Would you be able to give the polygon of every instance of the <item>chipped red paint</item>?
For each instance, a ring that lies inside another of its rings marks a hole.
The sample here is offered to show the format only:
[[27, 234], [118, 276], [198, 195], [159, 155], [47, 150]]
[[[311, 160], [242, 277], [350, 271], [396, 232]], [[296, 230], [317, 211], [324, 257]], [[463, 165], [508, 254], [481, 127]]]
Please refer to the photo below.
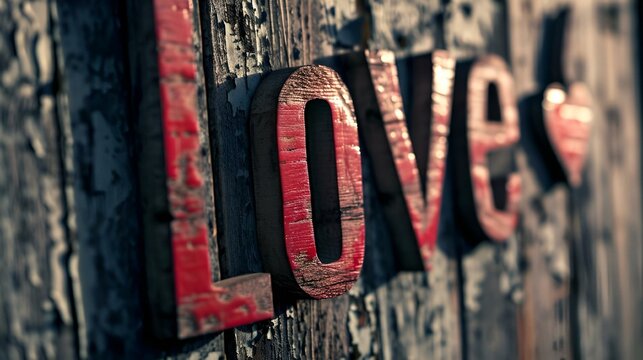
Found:
[[[493, 198], [489, 168], [487, 162], [487, 155], [493, 150], [511, 147], [519, 141], [520, 135], [518, 113], [512, 76], [508, 70], [506, 63], [500, 57], [493, 55], [480, 58], [473, 66], [469, 74], [467, 89], [467, 99], [468, 117], [467, 124], [469, 151], [470, 173], [478, 221], [482, 229], [490, 239], [497, 241], [503, 241], [509, 238], [514, 231], [517, 224], [518, 210], [521, 192], [521, 179], [516, 171], [508, 175], [506, 185], [506, 206], [504, 210], [496, 208]], [[501, 116], [500, 122], [492, 122], [487, 119], [487, 112], [489, 89], [491, 82], [496, 85], [500, 104]]]
[[[403, 106], [394, 54], [388, 50], [372, 51], [366, 50], [366, 57], [378, 104], [381, 112], [387, 139], [393, 156], [395, 166], [403, 192], [412, 226], [425, 270], [430, 270], [430, 259], [437, 241], [444, 178], [448, 145], [448, 137], [451, 119], [451, 107], [455, 62], [446, 51], [437, 51], [432, 54], [433, 66], [433, 76], [432, 93], [425, 96], [432, 96], [431, 108], [433, 120], [431, 126], [431, 136], [428, 160], [426, 194], [422, 193], [416, 158], [407, 127]], [[431, 120], [428, 113], [426, 121]], [[406, 215], [398, 214], [401, 219]]]
[[[357, 126], [351, 98], [344, 84], [333, 70], [323, 66], [304, 66], [293, 72], [284, 83], [279, 95], [277, 110], [277, 142], [283, 204], [284, 237], [288, 259], [295, 279], [301, 289], [312, 298], [327, 298], [339, 296], [350, 289], [359, 276], [363, 261], [365, 243], [361, 163]], [[322, 263], [317, 255], [311, 205], [311, 191], [307, 164], [305, 118], [305, 108], [308, 101], [321, 98], [329, 103], [333, 125], [341, 225], [342, 247], [340, 258], [332, 263]]]
[[162, 114], [169, 208], [172, 216], [171, 227], [175, 281], [175, 291], [177, 308], [178, 338], [185, 338], [268, 319], [273, 316], [270, 278], [268, 274], [254, 274], [232, 278], [213, 284], [208, 247], [208, 231], [204, 199], [204, 183], [198, 163], [200, 155], [199, 126], [197, 111], [196, 56], [193, 49], [192, 34], [193, 5], [191, 0], [154, 0]]
[[582, 172], [588, 153], [588, 147], [593, 115], [591, 108], [591, 95], [587, 87], [581, 83], [574, 83], [569, 86], [569, 92], [565, 91], [561, 84], [552, 84], [545, 91], [542, 107], [543, 106], [544, 121], [549, 141], [556, 155], [566, 174], [567, 179], [570, 185], [577, 186], [581, 184], [582, 178]]

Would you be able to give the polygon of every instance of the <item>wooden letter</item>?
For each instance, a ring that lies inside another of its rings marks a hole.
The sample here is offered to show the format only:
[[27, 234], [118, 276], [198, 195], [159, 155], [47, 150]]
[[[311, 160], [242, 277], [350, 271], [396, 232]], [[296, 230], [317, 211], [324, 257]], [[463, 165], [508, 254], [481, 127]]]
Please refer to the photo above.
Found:
[[520, 135], [516, 102], [512, 77], [504, 61], [498, 56], [490, 55], [481, 58], [474, 63], [470, 61], [459, 64], [457, 69], [453, 117], [453, 130], [452, 149], [457, 154], [455, 165], [456, 187], [456, 196], [462, 218], [466, 221], [466, 228], [471, 241], [476, 243], [484, 239], [504, 241], [512, 234], [517, 224], [517, 216], [521, 190], [521, 180], [515, 169], [513, 147], [518, 143]]
[[[144, 219], [148, 284], [148, 306], [150, 306], [152, 330], [159, 336], [184, 338], [222, 330], [271, 318], [273, 314], [270, 274], [250, 274], [213, 283], [208, 246], [208, 220], [205, 213], [205, 194], [200, 159], [199, 123], [197, 109], [196, 60], [192, 40], [192, 0], [154, 0], [154, 5], [159, 75], [161, 119], [148, 116], [150, 126], [146, 130], [161, 135], [155, 138], [147, 134], [142, 142], [143, 148], [142, 163], [149, 171], [143, 180], [143, 201], [146, 205]], [[160, 152], [164, 154], [163, 166], [151, 168]]]
[[581, 83], [572, 83], [569, 88], [568, 94], [561, 84], [552, 84], [545, 91], [542, 105], [544, 117], [544, 123], [549, 143], [563, 169], [567, 182], [574, 187], [580, 185], [582, 180], [582, 172], [588, 152], [588, 145], [593, 115], [591, 109], [591, 94], [585, 85]]
[[[349, 290], [357, 279], [363, 262], [365, 244], [361, 164], [357, 125], [351, 98], [344, 84], [333, 70], [322, 66], [305, 66], [295, 69], [282, 70], [270, 74], [261, 84], [253, 100], [251, 118], [252, 148], [256, 201], [258, 236], [264, 265], [273, 276], [274, 282], [292, 292], [319, 299], [338, 296]], [[321, 259], [321, 249], [328, 255]]]
[[[372, 156], [375, 179], [396, 244], [400, 267], [406, 270], [429, 270], [431, 255], [437, 241], [444, 178], [451, 116], [451, 103], [455, 62], [445, 51], [436, 51], [427, 59], [423, 57], [416, 58], [411, 66], [419, 71], [412, 86], [413, 94], [413, 110], [411, 117], [414, 133], [409, 137], [394, 55], [391, 51], [366, 51], [366, 58], [375, 98], [379, 107], [379, 116], [366, 124], [363, 132], [368, 151]], [[417, 164], [421, 158], [424, 164]], [[426, 176], [420, 173], [420, 168]]]
[[553, 182], [563, 181], [574, 187], [582, 183], [582, 173], [587, 155], [593, 115], [591, 108], [592, 97], [585, 84], [579, 83], [572, 83], [569, 87], [564, 75], [563, 58], [565, 51], [565, 41], [566, 27], [570, 13], [570, 8], [563, 8], [559, 13], [545, 19], [542, 43], [543, 47], [540, 52], [538, 64], [543, 64], [543, 69], [539, 69], [541, 87], [546, 89], [535, 94], [527, 99], [529, 122], [532, 126], [535, 141], [540, 148], [539, 152]]

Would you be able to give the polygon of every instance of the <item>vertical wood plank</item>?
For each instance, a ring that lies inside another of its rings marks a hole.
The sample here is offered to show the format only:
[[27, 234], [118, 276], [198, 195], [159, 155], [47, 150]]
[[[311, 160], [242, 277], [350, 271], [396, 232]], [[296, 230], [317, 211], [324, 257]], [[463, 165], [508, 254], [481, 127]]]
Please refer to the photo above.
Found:
[[[156, 10], [153, 1], [127, 1], [128, 37], [128, 57], [130, 88], [130, 114], [136, 137], [140, 139], [162, 136], [158, 133], [151, 133], [145, 125], [162, 121], [159, 81], [158, 45], [156, 38], [154, 15]], [[208, 117], [205, 102], [205, 88], [202, 64], [203, 60], [198, 7], [194, 6], [185, 15], [194, 17], [191, 39], [195, 57], [197, 75], [195, 81], [196, 94], [197, 120], [199, 124], [197, 160], [196, 165], [202, 178], [205, 219], [209, 219], [207, 225], [207, 237], [213, 283], [221, 279], [219, 265], [218, 252], [217, 223], [215, 216], [214, 191], [211, 156], [209, 152]], [[150, 338], [148, 329], [143, 328], [143, 338], [134, 342], [147, 353], [180, 358], [194, 357], [199, 358], [218, 358], [224, 356], [224, 341], [222, 333], [181, 342], [160, 342]], [[138, 159], [138, 178], [155, 176], [155, 168], [148, 167]], [[143, 183], [138, 184], [140, 192], [146, 191]], [[146, 149], [136, 148], [135, 153], [139, 154]], [[140, 147], [142, 141], [133, 143]], [[147, 327], [151, 324], [143, 318]]]
[[[145, 254], [141, 243], [139, 223], [139, 189], [135, 157], [141, 134], [136, 132], [138, 113], [132, 110], [135, 106], [153, 106], [149, 102], [140, 104], [141, 92], [148, 94], [158, 87], [158, 82], [141, 87], [140, 76], [142, 68], [135, 65], [151, 66], [156, 61], [154, 33], [138, 33], [139, 28], [126, 23], [131, 10], [124, 1], [105, 3], [74, 1], [62, 1], [57, 3], [60, 53], [59, 63], [61, 84], [65, 88], [64, 96], [60, 96], [61, 116], [67, 117], [70, 125], [68, 141], [73, 142], [72, 172], [70, 181], [77, 211], [75, 228], [79, 249], [79, 278], [82, 300], [76, 304], [80, 312], [77, 330], [81, 357], [143, 356], [148, 357], [201, 355], [205, 357], [223, 353], [223, 336], [183, 343], [155, 343], [151, 337], [145, 317], [143, 262]], [[204, 157], [204, 174], [207, 188], [211, 189], [211, 172], [208, 157]], [[141, 53], [150, 54], [149, 62], [141, 64], [134, 61]], [[207, 128], [207, 112], [201, 110], [199, 118], [202, 128]], [[203, 148], [207, 148], [207, 134], [203, 132], [199, 135]], [[213, 201], [206, 203], [206, 212], [212, 216], [214, 209]], [[202, 110], [204, 94], [200, 91], [197, 96]], [[151, 15], [138, 24], [150, 23]], [[151, 7], [152, 1], [138, 3]], [[137, 49], [138, 53], [130, 51], [127, 45]], [[213, 275], [217, 278], [218, 270], [215, 266]], [[217, 248], [211, 243], [215, 255]], [[196, 82], [204, 81], [201, 75]], [[200, 47], [196, 46], [198, 58]]]
[[[329, 56], [352, 47], [360, 38], [352, 38], [352, 31], [361, 31], [359, 26], [347, 30], [343, 26], [349, 26], [358, 19], [355, 1], [341, 2], [332, 0], [284, 1], [245, 1], [235, 2], [212, 0], [201, 2], [205, 56], [205, 68], [215, 180], [218, 224], [221, 243], [221, 266], [224, 277], [262, 270], [257, 244], [248, 130], [248, 118], [251, 99], [260, 81], [260, 74], [287, 67], [313, 63], [314, 59]], [[226, 354], [232, 358], [293, 358], [308, 357], [331, 358], [347, 356], [349, 349], [346, 327], [348, 312], [348, 294], [333, 299], [278, 302], [275, 309], [277, 317], [270, 322], [240, 328], [226, 333]]]
[[539, 155], [539, 149], [533, 138], [529, 109], [525, 109], [525, 98], [543, 89], [547, 85], [538, 83], [538, 67], [549, 65], [539, 63], [542, 49], [541, 45], [545, 16], [554, 16], [561, 7], [553, 1], [525, 2], [509, 1], [509, 19], [511, 58], [518, 97], [523, 99], [521, 105], [522, 155], [519, 160], [523, 179], [523, 196], [520, 258], [524, 291], [518, 317], [518, 345], [522, 359], [559, 358], [571, 359], [572, 353], [572, 341], [570, 315], [570, 246], [567, 238], [569, 219], [567, 211], [568, 196], [566, 188], [561, 185], [553, 187], [545, 174], [546, 168]]
[[598, 122], [591, 147], [588, 168], [588, 188], [574, 195], [581, 206], [578, 214], [582, 239], [579, 245], [579, 255], [587, 264], [579, 275], [579, 317], [581, 332], [580, 355], [586, 358], [612, 357], [621, 358], [635, 358], [641, 355], [640, 341], [643, 321], [640, 316], [641, 286], [631, 286], [643, 283], [641, 279], [641, 203], [631, 199], [640, 199], [640, 119], [637, 111], [633, 49], [631, 40], [633, 17], [630, 1], [614, 0], [597, 0], [591, 3], [577, 1], [572, 4], [578, 9], [578, 30], [572, 33], [574, 43], [579, 44], [572, 49], [571, 74], [587, 82], [596, 98], [595, 110]]
[[[639, 121], [636, 104], [637, 88], [632, 81], [634, 72], [632, 47], [633, 23], [630, 1], [541, 1], [533, 2], [511, 1], [512, 55], [516, 69], [516, 83], [524, 86], [518, 91], [527, 95], [537, 89], [535, 58], [540, 50], [534, 37], [538, 36], [543, 17], [552, 15], [563, 6], [570, 6], [571, 13], [564, 64], [567, 81], [578, 80], [585, 81], [593, 92], [595, 117], [584, 186], [570, 193], [565, 187], [548, 188], [535, 178], [538, 168], [532, 163], [526, 174], [531, 183], [524, 187], [527, 196], [524, 216], [525, 248], [523, 261], [526, 265], [524, 302], [521, 308], [520, 326], [521, 358], [534, 358], [553, 355], [568, 358], [572, 356], [591, 359], [610, 358], [635, 358], [641, 354], [640, 344], [632, 339], [641, 337], [641, 321], [634, 304], [641, 301], [641, 287], [630, 284], [641, 284], [640, 170]], [[576, 287], [570, 288], [570, 271], [575, 271]], [[577, 259], [575, 268], [569, 261], [572, 255]], [[570, 200], [573, 204], [573, 211], [567, 210]], [[571, 349], [576, 338], [576, 349]]]
[[[517, 358], [516, 311], [516, 302], [520, 297], [518, 253], [521, 238], [517, 235], [513, 236], [504, 243], [483, 242], [473, 247], [468, 244], [475, 243], [480, 239], [467, 239], [461, 229], [456, 229], [452, 240], [457, 246], [462, 301], [461, 312], [462, 321], [463, 358], [480, 359]], [[476, 1], [457, 0], [448, 2], [445, 14], [445, 42], [448, 50], [452, 51], [460, 60], [491, 53], [499, 55], [511, 65], [508, 52], [506, 18], [506, 1], [490, 0]], [[455, 181], [451, 170], [446, 181]], [[444, 200], [454, 202], [452, 194], [450, 200]], [[459, 191], [454, 188], [450, 191]]]
[[[365, 155], [364, 165], [367, 226], [367, 250], [362, 282], [364, 286], [353, 290], [354, 297], [363, 303], [363, 317], [376, 319], [367, 323], [376, 328], [368, 334], [366, 325], [361, 331], [367, 334], [356, 342], [359, 348], [374, 349], [376, 353], [369, 353], [386, 359], [411, 358], [457, 359], [462, 357], [459, 311], [460, 307], [458, 273], [453, 239], [456, 233], [453, 211], [449, 204], [452, 188], [447, 177], [445, 181], [442, 213], [439, 227], [437, 245], [431, 259], [432, 267], [429, 272], [399, 272], [394, 261], [393, 241], [397, 241], [391, 236], [372, 178], [370, 161], [378, 161]], [[372, 50], [381, 49], [393, 51], [398, 58], [422, 54], [444, 46], [444, 8], [439, 1], [399, 1], [376, 0], [368, 2], [371, 28], [367, 47]], [[408, 69], [398, 63], [403, 100], [408, 101], [406, 90], [412, 81], [431, 81], [428, 79], [413, 79], [408, 76]]]
[[57, 3], [60, 52], [59, 61], [61, 84], [66, 91], [60, 102], [65, 105], [62, 116], [66, 117], [70, 127], [69, 140], [73, 145], [72, 170], [70, 181], [77, 211], [75, 229], [79, 250], [78, 265], [82, 299], [77, 305], [83, 320], [77, 330], [82, 344], [79, 355], [83, 357], [105, 354], [111, 351], [121, 354], [135, 350], [137, 338], [140, 342], [140, 321], [142, 314], [137, 289], [141, 288], [138, 249], [138, 222], [136, 206], [135, 180], [130, 156], [126, 92], [127, 84], [122, 26], [116, 16], [121, 9], [115, 4], [88, 4], [76, 1]]
[[71, 240], [73, 209], [66, 191], [67, 170], [64, 164], [66, 149], [62, 120], [58, 115], [57, 97], [60, 90], [57, 85], [56, 50], [54, 42], [52, 18], [56, 13], [48, 1], [31, 1], [14, 0], [0, 2], [0, 169], [0, 305], [0, 359], [36, 358], [73, 358], [77, 356], [78, 343], [74, 329], [77, 323], [73, 289], [75, 249]]

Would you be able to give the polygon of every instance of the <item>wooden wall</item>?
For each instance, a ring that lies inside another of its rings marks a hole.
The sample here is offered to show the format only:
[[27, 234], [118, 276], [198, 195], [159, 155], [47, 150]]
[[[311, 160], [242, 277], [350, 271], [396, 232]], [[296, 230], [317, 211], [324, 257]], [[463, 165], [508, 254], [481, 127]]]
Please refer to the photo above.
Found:
[[541, 23], [567, 5], [572, 9], [564, 65], [567, 79], [587, 82], [595, 97], [595, 122], [583, 187], [573, 190], [549, 182], [528, 131], [524, 130], [518, 165], [524, 182], [519, 231], [507, 243], [468, 245], [455, 216], [453, 174], [447, 173], [438, 247], [431, 273], [397, 272], [392, 256], [392, 243], [373, 184], [369, 157], [363, 155], [366, 222], [366, 257], [360, 281], [348, 294], [329, 300], [278, 301], [274, 320], [182, 342], [160, 344], [147, 337], [144, 327], [144, 280], [139, 207], [137, 101], [145, 87], [138, 77], [143, 66], [133, 54], [154, 51], [153, 34], [135, 32], [145, 19], [131, 17], [146, 1], [0, 0], [0, 345], [0, 358], [158, 358], [219, 359], [271, 358], [550, 359], [640, 359], [643, 355], [643, 300], [640, 118], [636, 39], [635, 0], [243, 0], [201, 0], [195, 8], [195, 39], [203, 66], [199, 70], [203, 163], [213, 192], [208, 210], [217, 223], [211, 239], [216, 279], [262, 270], [256, 239], [248, 128], [249, 103], [264, 73], [282, 68], [326, 62], [334, 56], [367, 48], [394, 50], [400, 58], [419, 54], [445, 47], [461, 59], [492, 52], [503, 56], [511, 66], [520, 102], [546, 85], [538, 82]]

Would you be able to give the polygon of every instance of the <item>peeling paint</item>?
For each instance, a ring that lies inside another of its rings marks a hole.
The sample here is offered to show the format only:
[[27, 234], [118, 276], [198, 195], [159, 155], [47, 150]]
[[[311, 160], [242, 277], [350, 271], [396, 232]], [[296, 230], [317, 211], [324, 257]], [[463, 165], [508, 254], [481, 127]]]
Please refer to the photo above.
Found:
[[[531, 60], [536, 41], [520, 34], [520, 29], [536, 34], [541, 14], [563, 4], [577, 4], [578, 15], [571, 61], [566, 62], [575, 76], [588, 77], [591, 84], [600, 88], [601, 110], [608, 105], [623, 113], [622, 128], [598, 132], [588, 165], [589, 188], [583, 190], [582, 226], [590, 235], [587, 245], [596, 269], [596, 296], [579, 305], [584, 354], [591, 358], [617, 358], [622, 344], [637, 339], [635, 330], [617, 339], [620, 323], [637, 323], [613, 294], [631, 294], [620, 298], [640, 299], [640, 291], [629, 286], [637, 276], [627, 276], [628, 265], [640, 270], [640, 241], [640, 214], [639, 204], [615, 207], [638, 196], [639, 151], [623, 152], [622, 164], [611, 163], [601, 154], [605, 140], [614, 146], [610, 136], [616, 136], [633, 149], [638, 146], [639, 127], [626, 90], [631, 84], [620, 60], [631, 58], [623, 48], [625, 31], [609, 34], [607, 42], [589, 30], [597, 15], [594, 1], [559, 1], [509, 2], [486, 0], [429, 1], [357, 0], [282, 1], [258, 0], [235, 2], [214, 0], [222, 44], [214, 44], [217, 86], [234, 78], [235, 89], [222, 95], [225, 108], [216, 115], [242, 123], [231, 125], [234, 145], [244, 150], [244, 110], [254, 89], [247, 76], [289, 66], [313, 62], [316, 58], [333, 55], [355, 46], [357, 38], [346, 34], [362, 26], [354, 9], [365, 3], [372, 8], [373, 24], [370, 46], [398, 50], [400, 55], [427, 51], [443, 43], [461, 57], [485, 51], [504, 34], [496, 35], [498, 5], [508, 3], [512, 52], [528, 53], [511, 61], [513, 67], [524, 67], [518, 82], [522, 88], [533, 86]], [[109, 155], [93, 153], [96, 138], [82, 136], [84, 131], [111, 132], [122, 121], [109, 112], [94, 117], [94, 123], [75, 122], [79, 143], [70, 142], [71, 129], [63, 129], [64, 153], [77, 145], [93, 161], [114, 161], [97, 170], [113, 169], [126, 185], [114, 185], [109, 178], [92, 179], [100, 193], [82, 194], [75, 205], [77, 189], [68, 188], [50, 195], [49, 205], [36, 216], [27, 219], [14, 209], [15, 204], [41, 205], [39, 187], [56, 187], [57, 177], [35, 176], [53, 152], [47, 131], [52, 126], [36, 120], [66, 100], [40, 96], [41, 85], [56, 71], [53, 63], [41, 62], [55, 45], [33, 25], [47, 20], [47, 1], [0, 1], [0, 84], [13, 92], [0, 94], [0, 163], [7, 169], [0, 178], [0, 281], [0, 302], [0, 332], [7, 329], [11, 343], [1, 357], [18, 358], [59, 357], [61, 349], [74, 347], [59, 318], [65, 299], [50, 299], [50, 271], [58, 271], [56, 282], [68, 272], [78, 312], [79, 347], [83, 348], [84, 302], [91, 305], [88, 310], [89, 342], [100, 354], [119, 347], [130, 354], [142, 351], [136, 301], [125, 295], [139, 284], [126, 277], [139, 271], [130, 256], [113, 256], [117, 251], [130, 252], [134, 246], [135, 225], [120, 218], [96, 215], [90, 225], [82, 212], [80, 230], [86, 258], [77, 258], [74, 240], [76, 214], [64, 208], [51, 209], [56, 197], [67, 200], [69, 207], [110, 214], [134, 205], [129, 199], [131, 175], [125, 170], [127, 159], [113, 143], [123, 141], [121, 134], [107, 140]], [[450, 309], [457, 308], [452, 255], [439, 251], [430, 274], [397, 274], [378, 261], [378, 267], [350, 292], [346, 328], [356, 355], [374, 354], [382, 358], [404, 357], [461, 358], [457, 318]], [[563, 283], [570, 278], [568, 224], [564, 196], [545, 205], [546, 214], [505, 246], [473, 251], [464, 262], [465, 309], [475, 310], [467, 320], [472, 328], [485, 312], [490, 289], [517, 304], [524, 300], [518, 268], [523, 260], [516, 257], [524, 243], [533, 241], [536, 255], [545, 259], [541, 277]], [[250, 355], [299, 358], [325, 355], [338, 358], [350, 355], [319, 353], [315, 343], [337, 344], [338, 334], [320, 330], [324, 323], [333, 323], [337, 314], [311, 302], [301, 301], [264, 326], [252, 331], [236, 330], [231, 343], [250, 344]], [[80, 300], [79, 277], [91, 284], [107, 281], [110, 290], [100, 292], [91, 287], [83, 289], [88, 298]], [[222, 351], [177, 352], [179, 358], [221, 358]], [[108, 95], [113, 84], [93, 78], [90, 93]], [[467, 357], [487, 356], [476, 351], [491, 348], [495, 341], [485, 342], [485, 349], [477, 347], [470, 332]], [[390, 240], [380, 233], [370, 237], [368, 246], [379, 246]], [[67, 250], [47, 238], [62, 229]], [[25, 276], [22, 289], [7, 288], [15, 276]], [[619, 73], [612, 82], [599, 68], [601, 64]], [[58, 253], [53, 257], [32, 239], [47, 239], [44, 243]], [[628, 12], [618, 15], [624, 30], [630, 27]], [[608, 48], [602, 61], [591, 60], [606, 43]], [[26, 116], [7, 119], [4, 111], [14, 114], [17, 108]], [[40, 318], [31, 320], [23, 308], [30, 307]], [[98, 61], [79, 61], [80, 67], [99, 66]], [[74, 107], [76, 116], [90, 107], [89, 103]], [[80, 262], [96, 263], [96, 269], [76, 265]], [[247, 171], [235, 169], [241, 179], [249, 178]], [[68, 263], [59, 263], [65, 251], [70, 254]], [[246, 350], [240, 344], [237, 358], [244, 358]], [[118, 196], [105, 198], [104, 192], [119, 192]], [[447, 26], [444, 35], [439, 24], [441, 17]], [[377, 247], [374, 257], [388, 255]], [[511, 309], [504, 302], [493, 308]], [[240, 198], [246, 209], [251, 200]], [[34, 305], [24, 299], [41, 299]], [[84, 98], [86, 89], [76, 89]], [[38, 328], [24, 324], [45, 324]], [[636, 259], [636, 265], [623, 259]], [[345, 324], [337, 323], [342, 333]], [[67, 173], [75, 169], [65, 165]], [[511, 328], [510, 321], [502, 327]]]
[[484, 243], [474, 249], [471, 255], [463, 260], [464, 272], [468, 275], [465, 279], [464, 290], [465, 297], [464, 301], [467, 311], [474, 313], [480, 311], [481, 307], [479, 299], [483, 292], [483, 283], [487, 275], [486, 268], [487, 264], [493, 263], [495, 253], [492, 245]]
[[212, 352], [211, 352], [203, 359], [206, 360], [221, 360], [225, 359], [225, 355], [223, 353], [216, 351]]
[[266, 335], [266, 339], [269, 340], [273, 340], [275, 336], [278, 329], [279, 323], [279, 318], [275, 318], [270, 321], [270, 326], [268, 326]]
[[351, 356], [355, 358], [365, 359], [377, 357], [378, 350], [376, 307], [376, 298], [374, 293], [366, 294], [362, 293], [360, 285], [353, 287], [349, 293], [350, 301], [347, 326], [351, 342]]
[[[489, 44], [493, 42], [494, 27], [503, 25], [497, 23], [501, 9], [498, 1], [490, 0], [455, 0], [448, 3], [445, 13], [446, 22], [445, 27], [445, 38], [447, 49], [452, 51], [457, 58], [462, 58], [479, 54], [485, 52]], [[502, 41], [495, 40], [498, 44]]]
[[43, 178], [42, 180], [44, 191], [44, 201], [49, 210], [48, 223], [50, 233], [49, 236], [53, 244], [49, 260], [50, 273], [52, 274], [50, 295], [63, 322], [67, 325], [71, 325], [73, 320], [68, 296], [68, 291], [66, 258], [69, 250], [62, 225], [62, 220], [63, 214], [60, 208], [60, 200], [61, 193], [58, 184], [54, 183], [51, 179]]
[[369, 48], [392, 50], [399, 56], [428, 52], [436, 48], [441, 41], [441, 24], [437, 22], [437, 17], [442, 11], [442, 6], [440, 0], [432, 0], [428, 1], [422, 0], [403, 1], [389, 0], [370, 1], [373, 18], [373, 26]]

